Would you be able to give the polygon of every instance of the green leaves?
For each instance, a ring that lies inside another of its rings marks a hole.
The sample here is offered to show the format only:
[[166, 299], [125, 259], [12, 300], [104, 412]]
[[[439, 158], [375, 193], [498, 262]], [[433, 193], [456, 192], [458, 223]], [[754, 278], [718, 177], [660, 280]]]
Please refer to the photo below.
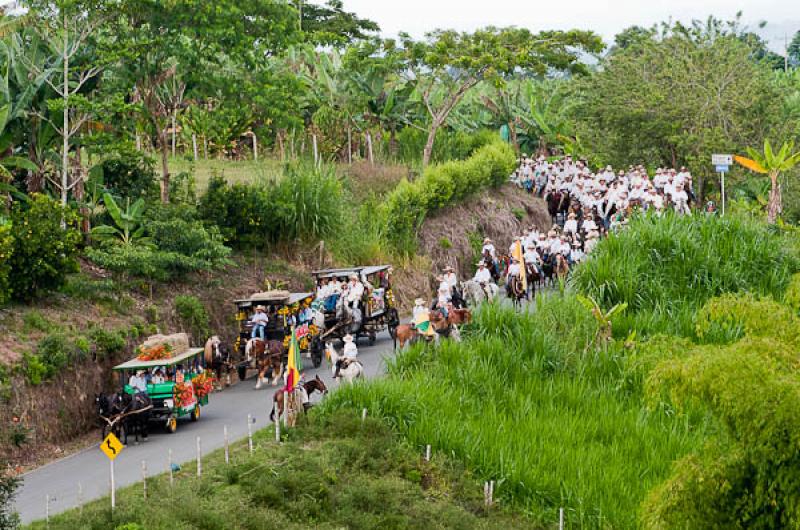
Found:
[[126, 199], [126, 207], [123, 211], [110, 193], [106, 192], [103, 195], [103, 202], [109, 215], [115, 225], [102, 225], [93, 228], [92, 235], [101, 241], [117, 240], [124, 245], [131, 245], [135, 244], [146, 245], [150, 243], [149, 238], [144, 237], [143, 217], [146, 205], [143, 198], [139, 198], [131, 206], [130, 199]]

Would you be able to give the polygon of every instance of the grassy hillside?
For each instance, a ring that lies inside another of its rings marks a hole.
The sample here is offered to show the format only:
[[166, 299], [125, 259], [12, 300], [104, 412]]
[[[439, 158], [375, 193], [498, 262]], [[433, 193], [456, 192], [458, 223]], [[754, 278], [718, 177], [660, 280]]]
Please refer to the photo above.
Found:
[[[49, 529], [123, 529], [128, 530], [189, 528], [216, 529], [330, 529], [339, 528], [362, 529], [386, 528], [495, 529], [532, 528], [531, 523], [497, 506], [487, 512], [483, 504], [482, 486], [458, 464], [439, 456], [426, 463], [419, 450], [402, 442], [380, 420], [369, 418], [362, 424], [359, 414], [338, 414], [322, 420], [313, 415], [309, 423], [290, 431], [285, 442], [277, 446], [269, 428], [256, 433], [254, 455], [248, 454], [246, 441], [232, 445], [232, 462], [226, 466], [221, 450], [209, 455], [203, 461], [203, 478], [195, 478], [196, 465], [188, 464], [176, 474], [174, 487], [170, 489], [168, 477], [163, 475], [148, 480], [149, 500], [144, 500], [141, 483], [117, 492], [117, 510], [111, 516], [108, 497], [51, 519]], [[33, 529], [48, 528], [44, 521], [29, 526]]]

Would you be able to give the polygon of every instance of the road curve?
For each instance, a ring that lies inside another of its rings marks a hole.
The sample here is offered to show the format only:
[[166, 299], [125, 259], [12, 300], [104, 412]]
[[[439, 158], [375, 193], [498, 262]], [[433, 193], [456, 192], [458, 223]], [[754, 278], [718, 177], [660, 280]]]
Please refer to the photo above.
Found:
[[[247, 436], [247, 414], [254, 418], [254, 431], [269, 426], [269, 412], [275, 387], [269, 386], [254, 391], [255, 381], [251, 378], [225, 390], [211, 395], [209, 405], [202, 408], [202, 416], [197, 423], [181, 418], [176, 434], [167, 434], [154, 424], [149, 441], [136, 446], [129, 438], [130, 444], [115, 461], [115, 487], [120, 488], [139, 481], [141, 477], [141, 461], [147, 461], [148, 474], [153, 475], [167, 470], [168, 452], [171, 448], [174, 462], [182, 463], [194, 460], [196, 456], [196, 438], [200, 436], [203, 454], [224, 446], [223, 428], [227, 425], [230, 442]], [[23, 475], [23, 482], [16, 495], [15, 506], [24, 524], [46, 517], [46, 496], [50, 497], [50, 514], [54, 515], [77, 506], [79, 497], [79, 483], [82, 490], [83, 503], [109, 494], [109, 463], [96, 444], [77, 453], [45, 465]], [[364, 365], [367, 377], [372, 378], [385, 373], [385, 358], [393, 354], [393, 342], [387, 333], [382, 333], [373, 346], [367, 346], [364, 340], [359, 345], [359, 359]], [[306, 377], [319, 374], [331, 391], [335, 388], [326, 360], [319, 369], [305, 369]], [[305, 361], [310, 367], [310, 360]]]

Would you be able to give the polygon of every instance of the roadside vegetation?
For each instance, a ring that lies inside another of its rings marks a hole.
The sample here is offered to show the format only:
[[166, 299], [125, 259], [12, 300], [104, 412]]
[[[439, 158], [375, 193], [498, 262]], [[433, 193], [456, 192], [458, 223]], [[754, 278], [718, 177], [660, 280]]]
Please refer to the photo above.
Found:
[[[142, 483], [117, 491], [117, 507], [112, 516], [108, 497], [51, 518], [49, 529], [116, 529], [137, 530], [193, 527], [209, 529], [296, 528], [345, 528], [360, 529], [387, 528], [450, 529], [455, 528], [498, 529], [531, 528], [531, 523], [521, 516], [512, 515], [502, 504], [486, 510], [482, 486], [471, 473], [455, 460], [439, 455], [427, 463], [420, 448], [408, 445], [380, 420], [368, 417], [363, 424], [359, 414], [342, 413], [324, 418], [312, 413], [307, 421], [291, 431], [279, 446], [268, 428], [254, 435], [255, 450], [250, 456], [246, 440], [231, 445], [231, 463], [226, 466], [222, 450], [204, 457], [202, 478], [195, 477], [196, 465], [188, 463], [174, 475], [174, 485], [171, 489], [166, 473], [147, 480], [148, 500], [143, 499]], [[26, 528], [49, 528], [44, 521]]]
[[[498, 494], [544, 525], [563, 506], [571, 523], [583, 528], [680, 527], [792, 526], [798, 522], [790, 509], [799, 499], [786, 488], [793, 479], [793, 419], [781, 397], [796, 387], [797, 367], [791, 362], [797, 308], [786, 305], [796, 292], [797, 255], [762, 222], [699, 216], [682, 218], [660, 218], [639, 217], [624, 232], [601, 243], [564, 292], [541, 295], [526, 313], [499, 304], [482, 307], [461, 344], [446, 342], [434, 348], [413, 347], [390, 362], [388, 378], [345, 389], [330, 396], [323, 407], [326, 412], [367, 409], [383, 417], [413, 445], [431, 444], [435, 451], [461, 458], [482, 478], [498, 480]], [[626, 302], [630, 310], [601, 323], [581, 301], [596, 300], [603, 308]], [[601, 326], [613, 327], [613, 339], [601, 331]], [[756, 257], [769, 266], [755, 268]], [[669, 240], [672, 251], [659, 251]], [[787, 478], [775, 482], [768, 473]]]

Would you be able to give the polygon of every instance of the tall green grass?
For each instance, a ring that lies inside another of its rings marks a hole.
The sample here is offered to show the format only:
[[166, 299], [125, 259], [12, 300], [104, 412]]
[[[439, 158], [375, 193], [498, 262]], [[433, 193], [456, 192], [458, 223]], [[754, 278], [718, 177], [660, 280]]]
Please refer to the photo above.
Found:
[[747, 292], [780, 298], [788, 285], [791, 276], [800, 266], [796, 255], [781, 235], [758, 221], [736, 216], [679, 216], [669, 214], [661, 217], [643, 215], [635, 217], [627, 229], [611, 236], [597, 246], [587, 261], [577, 268], [571, 276], [572, 283], [581, 292], [591, 295], [606, 308], [622, 302], [628, 302], [628, 314], [620, 320], [617, 329], [635, 329], [648, 332], [666, 332], [691, 336], [695, 311], [710, 298], [726, 293]]
[[641, 385], [628, 377], [624, 350], [619, 346], [597, 349], [589, 346], [596, 331], [592, 317], [572, 296], [542, 298], [530, 313], [519, 313], [510, 308], [486, 306], [480, 310], [464, 344], [445, 342], [435, 349], [411, 348], [389, 364], [389, 378], [345, 389], [327, 399], [326, 411], [347, 407], [367, 407], [371, 413], [384, 416], [415, 445], [431, 444], [434, 449], [464, 460], [485, 478], [498, 479], [498, 493], [540, 523], [553, 521], [559, 506], [565, 506], [570, 523], [585, 528], [630, 528], [636, 525], [638, 507], [648, 491], [669, 475], [671, 462], [701, 445], [707, 426], [705, 420], [678, 420], [659, 412], [650, 412], [643, 406]]

